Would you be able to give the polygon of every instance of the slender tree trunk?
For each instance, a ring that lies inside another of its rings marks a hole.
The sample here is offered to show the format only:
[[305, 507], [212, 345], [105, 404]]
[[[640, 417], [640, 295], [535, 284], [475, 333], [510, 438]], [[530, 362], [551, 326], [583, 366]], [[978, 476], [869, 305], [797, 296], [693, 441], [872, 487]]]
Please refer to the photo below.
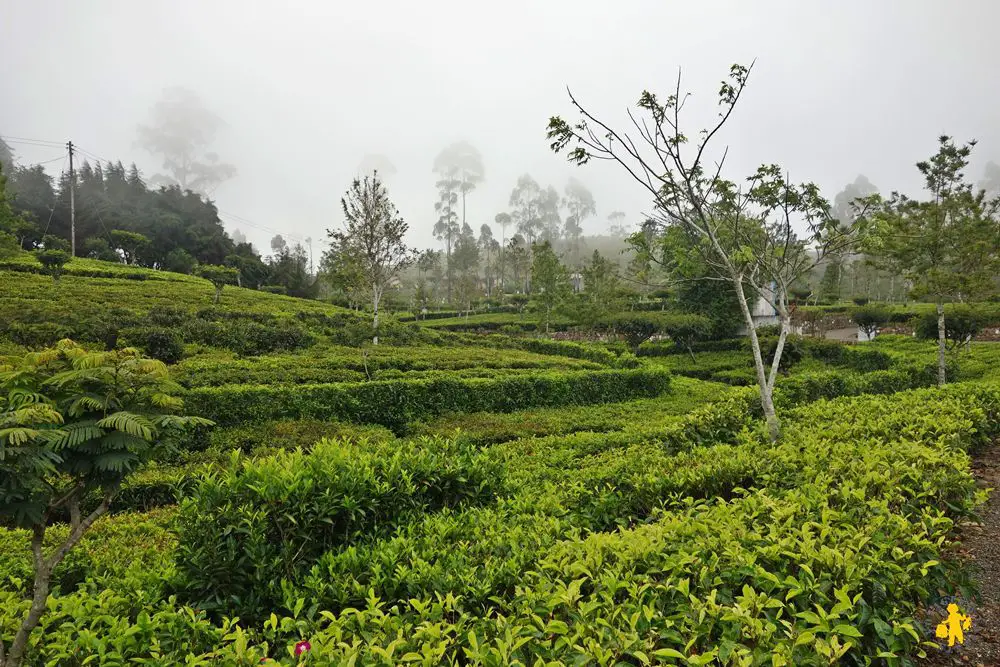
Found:
[[770, 440], [775, 443], [780, 437], [781, 433], [780, 424], [773, 405], [773, 391], [768, 382], [758, 336], [754, 324], [752, 313], [746, 301], [745, 292], [743, 288], [741, 277], [736, 277], [733, 281], [750, 338], [762, 407], [768, 428]]
[[213, 303], [218, 304], [220, 300], [223, 287], [221, 285], [217, 285], [215, 289], [215, 294]]
[[[107, 512], [113, 495], [109, 493], [92, 513], [82, 520], [78, 499], [72, 500], [70, 505], [71, 521], [71, 530], [65, 540], [47, 560], [44, 556], [43, 545], [46, 527], [44, 523], [33, 527], [33, 533], [31, 542], [34, 570], [33, 596], [29, 610], [15, 636], [5, 660], [0, 661], [0, 667], [21, 667], [31, 633], [36, 627], [45, 611], [52, 572], [65, 556], [79, 541], [83, 535], [100, 516]], [[4, 654], [0, 646], [0, 658]]]
[[944, 386], [946, 383], [946, 325], [943, 304], [939, 299], [937, 306], [938, 334], [938, 357], [937, 361], [938, 369], [938, 386]]
[[373, 345], [377, 346], [378, 344], [379, 308], [379, 304], [381, 295], [381, 291], [378, 289], [377, 285], [373, 284], [373, 309], [374, 313], [373, 318]]

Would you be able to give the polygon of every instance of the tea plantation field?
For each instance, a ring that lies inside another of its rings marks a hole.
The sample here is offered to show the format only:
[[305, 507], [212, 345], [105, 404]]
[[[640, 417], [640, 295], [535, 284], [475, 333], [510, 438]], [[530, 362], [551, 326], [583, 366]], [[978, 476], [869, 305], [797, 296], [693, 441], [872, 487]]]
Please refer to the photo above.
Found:
[[[0, 272], [0, 353], [18, 355], [68, 336], [86, 345], [129, 344], [167, 361], [189, 412], [217, 423], [191, 433], [125, 483], [114, 504], [56, 570], [46, 613], [30, 641], [29, 663], [43, 665], [293, 665], [761, 665], [912, 664], [935, 634], [919, 613], [923, 603], [942, 594], [970, 594], [968, 572], [955, 555], [956, 529], [982, 500], [969, 470], [970, 457], [1000, 436], [1000, 385], [994, 382], [1000, 348], [976, 343], [950, 362], [960, 382], [936, 389], [933, 344], [890, 335], [856, 347], [809, 339], [797, 341], [775, 392], [785, 434], [773, 445], [761, 423], [749, 355], [742, 340], [712, 341], [689, 353], [663, 341], [643, 344], [635, 355], [616, 343], [576, 343], [495, 333], [518, 314], [483, 315], [479, 334], [455, 325], [464, 318], [388, 323], [380, 346], [365, 345], [367, 320], [347, 309], [227, 286], [217, 307], [207, 280], [74, 262], [59, 282], [10, 265]], [[32, 567], [29, 531], [0, 527], [0, 636], [10, 641], [29, 602]], [[58, 524], [47, 532], [53, 544], [68, 528]]]

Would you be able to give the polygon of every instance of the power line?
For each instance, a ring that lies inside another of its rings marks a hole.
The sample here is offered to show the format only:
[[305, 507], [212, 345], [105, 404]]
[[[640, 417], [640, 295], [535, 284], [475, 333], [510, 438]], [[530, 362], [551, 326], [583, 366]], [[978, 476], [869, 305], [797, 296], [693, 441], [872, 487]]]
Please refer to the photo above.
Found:
[[17, 137], [6, 135], [0, 135], [0, 138], [7, 142], [31, 145], [63, 146], [64, 142]]
[[34, 162], [33, 165], [40, 165], [49, 163], [58, 160], [67, 158], [65, 154], [62, 154], [57, 156], [50, 159], [37, 162]]

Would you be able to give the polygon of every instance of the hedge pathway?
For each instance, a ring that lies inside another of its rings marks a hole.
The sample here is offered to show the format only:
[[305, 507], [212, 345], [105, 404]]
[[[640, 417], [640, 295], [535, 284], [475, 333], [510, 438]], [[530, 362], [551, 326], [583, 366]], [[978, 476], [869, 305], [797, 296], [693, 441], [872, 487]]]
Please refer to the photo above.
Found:
[[954, 665], [964, 665], [990, 667], [1000, 666], [1000, 443], [996, 443], [973, 459], [973, 472], [982, 487], [994, 489], [988, 501], [979, 511], [981, 524], [964, 524], [961, 530], [962, 546], [962, 555], [972, 561], [980, 594], [971, 607], [972, 626], [966, 635], [964, 644], [949, 651], [931, 652], [928, 659], [922, 663], [926, 667], [944, 667]]

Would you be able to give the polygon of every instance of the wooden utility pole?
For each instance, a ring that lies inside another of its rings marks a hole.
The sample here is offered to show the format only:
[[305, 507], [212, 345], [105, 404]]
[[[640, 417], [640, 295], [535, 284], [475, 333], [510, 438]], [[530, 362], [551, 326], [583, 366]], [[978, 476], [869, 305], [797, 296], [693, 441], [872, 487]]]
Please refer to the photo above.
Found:
[[76, 244], [75, 235], [75, 175], [73, 159], [74, 151], [73, 142], [69, 141], [67, 145], [69, 157], [70, 193], [71, 240], [71, 257], [75, 257]]

